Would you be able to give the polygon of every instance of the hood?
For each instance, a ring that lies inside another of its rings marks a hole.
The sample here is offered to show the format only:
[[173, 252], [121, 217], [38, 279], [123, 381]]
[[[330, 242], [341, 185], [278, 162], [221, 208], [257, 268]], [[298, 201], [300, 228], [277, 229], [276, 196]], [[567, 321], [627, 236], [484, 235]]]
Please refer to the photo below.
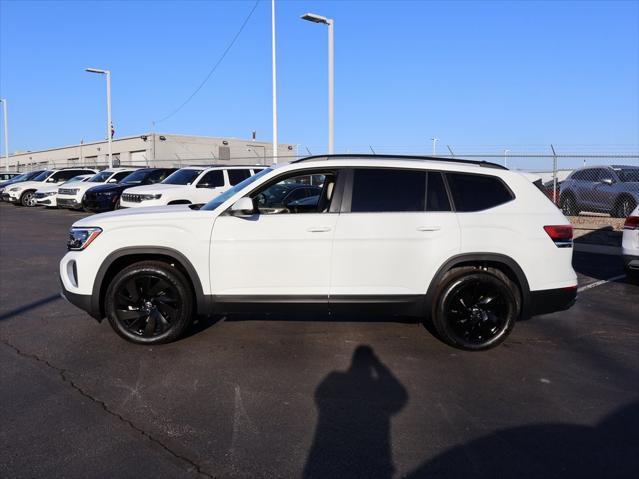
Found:
[[150, 194], [166, 192], [173, 191], [180, 188], [184, 188], [186, 185], [177, 185], [157, 183], [156, 184], [144, 185], [127, 188], [127, 193], [136, 194]]
[[76, 222], [73, 226], [99, 226], [111, 224], [129, 222], [138, 224], [144, 220], [153, 222], [159, 220], [170, 222], [175, 219], [183, 219], [185, 214], [192, 214], [197, 215], [201, 210], [193, 210], [187, 205], [172, 205], [170, 206], [140, 207], [115, 210], [113, 211], [89, 216]]
[[120, 192], [125, 189], [129, 187], [129, 186], [122, 184], [116, 184], [110, 183], [112, 184], [98, 184], [98, 186], [94, 186], [89, 190], [93, 193], [118, 192]]
[[45, 185], [38, 188], [37, 192], [44, 192], [42, 193], [49, 192], [57, 192], [57, 191], [60, 186], [60, 184], [45, 184]]
[[[37, 189], [42, 187], [43, 186], [48, 185], [46, 182], [42, 181], [43, 182], [37, 181], [22, 181], [24, 182], [19, 182], [11, 186], [16, 186], [22, 188], [22, 189], [35, 188]], [[59, 184], [55, 184], [55, 185], [59, 186]], [[54, 185], [52, 182], [51, 185]]]

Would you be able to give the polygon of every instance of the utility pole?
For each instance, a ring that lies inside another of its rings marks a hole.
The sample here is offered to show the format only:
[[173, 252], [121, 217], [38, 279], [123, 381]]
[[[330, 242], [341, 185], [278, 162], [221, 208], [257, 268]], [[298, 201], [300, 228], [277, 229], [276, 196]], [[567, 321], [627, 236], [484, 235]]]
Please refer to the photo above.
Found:
[[277, 165], [278, 159], [278, 130], [277, 107], [277, 97], [276, 74], [276, 33], [275, 10], [275, 0], [271, 0], [272, 26], [272, 104], [273, 138], [273, 163]]
[[4, 130], [5, 155], [5, 169], [8, 173], [9, 169], [9, 153], [8, 130], [8, 121], [7, 106], [7, 102], [6, 98], [4, 99], [0, 99], [3, 105]]
[[432, 152], [433, 156], [436, 156], [436, 142], [440, 140], [439, 139], [434, 137], [432, 139], [431, 137], [432, 143]]

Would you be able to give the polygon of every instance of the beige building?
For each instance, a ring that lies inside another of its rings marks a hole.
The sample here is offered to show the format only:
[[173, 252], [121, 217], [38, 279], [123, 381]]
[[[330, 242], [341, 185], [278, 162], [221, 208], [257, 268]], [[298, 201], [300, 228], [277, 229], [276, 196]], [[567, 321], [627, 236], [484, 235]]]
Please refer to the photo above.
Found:
[[[112, 139], [112, 153], [114, 166], [155, 166], [178, 167], [193, 164], [270, 164], [274, 161], [272, 143], [234, 138], [210, 137], [154, 133], [149, 133], [143, 135]], [[108, 166], [108, 147], [106, 140], [38, 151], [18, 152], [9, 156], [9, 170], [27, 171], [42, 168], [85, 166], [102, 168]], [[278, 144], [278, 157], [280, 162], [290, 161], [297, 156], [297, 145]]]

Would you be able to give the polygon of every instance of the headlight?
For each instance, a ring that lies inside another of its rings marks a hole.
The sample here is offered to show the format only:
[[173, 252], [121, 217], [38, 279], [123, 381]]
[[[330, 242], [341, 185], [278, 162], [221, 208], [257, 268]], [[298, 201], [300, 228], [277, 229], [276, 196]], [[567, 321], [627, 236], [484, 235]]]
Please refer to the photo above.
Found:
[[53, 191], [55, 192], [45, 192], [44, 195], [45, 197], [49, 197], [57, 194], [57, 192]]
[[162, 196], [162, 194], [143, 194], [139, 195], [142, 201], [160, 199]]
[[69, 239], [67, 243], [68, 250], [82, 250], [87, 248], [91, 242], [93, 242], [102, 231], [102, 229], [98, 227], [71, 227], [69, 235]]

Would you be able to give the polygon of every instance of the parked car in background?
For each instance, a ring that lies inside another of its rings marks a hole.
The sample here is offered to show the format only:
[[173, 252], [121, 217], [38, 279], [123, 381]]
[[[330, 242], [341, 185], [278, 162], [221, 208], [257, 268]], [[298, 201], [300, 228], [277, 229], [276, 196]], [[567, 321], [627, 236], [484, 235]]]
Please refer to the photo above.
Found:
[[627, 217], [624, 226], [622, 241], [622, 253], [626, 270], [629, 276], [633, 279], [639, 279], [639, 206]]
[[626, 218], [639, 203], [639, 167], [619, 165], [605, 166], [586, 167], [575, 170], [562, 182], [560, 205], [565, 215], [574, 216], [584, 211], [607, 213], [616, 218]]
[[65, 182], [61, 185], [57, 184], [53, 184], [42, 187], [35, 192], [35, 201], [38, 206], [52, 207], [53, 208], [57, 207], [57, 193], [60, 186], [66, 185], [68, 186], [74, 183], [87, 181], [94, 176], [94, 173], [91, 174], [79, 175], [72, 178]]
[[68, 186], [63, 186], [58, 189], [57, 200], [57, 206], [60, 208], [75, 209], [79, 210], [83, 208], [82, 203], [82, 199], [86, 191], [95, 186], [102, 184], [118, 183], [133, 172], [140, 168], [128, 168], [122, 167], [120, 168], [112, 168], [104, 170], [96, 174], [85, 182]]
[[122, 208], [183, 204], [204, 204], [228, 189], [263, 169], [263, 167], [241, 166], [221, 166], [209, 167], [193, 166], [179, 169], [159, 184], [150, 185], [131, 188], [122, 194], [120, 204]]
[[32, 207], [36, 206], [35, 192], [44, 186], [51, 184], [60, 184], [76, 176], [84, 174], [95, 174], [95, 170], [84, 168], [65, 168], [63, 169], [53, 169], [45, 171], [31, 180], [17, 183], [6, 188], [3, 194], [3, 200], [6, 194], [6, 200], [17, 206], [21, 206]]
[[86, 191], [82, 200], [82, 205], [85, 210], [97, 213], [108, 211], [119, 208], [121, 194], [129, 188], [137, 186], [156, 184], [164, 180], [171, 174], [177, 170], [177, 168], [146, 168], [135, 171], [118, 183], [111, 183], [95, 186]]
[[11, 179], [0, 182], [0, 200], [4, 201], [3, 194], [5, 188], [9, 186], [17, 183], [31, 180], [39, 175], [45, 171], [43, 170], [35, 170], [37, 171], [26, 172], [19, 175]]
[[[452, 346], [472, 350], [490, 349], [506, 339], [518, 318], [567, 309], [576, 300], [577, 278], [572, 266], [572, 225], [526, 175], [487, 162], [374, 155], [331, 155], [270, 167], [244, 180], [201, 207], [182, 205], [119, 210], [78, 220], [70, 229], [69, 250], [59, 265], [63, 296], [99, 320], [106, 317], [117, 334], [130, 341], [147, 345], [175, 340], [187, 329], [193, 315], [241, 311], [349, 312], [413, 316], [432, 323], [440, 338]], [[282, 189], [313, 186], [317, 194], [303, 199], [313, 206], [298, 212], [282, 206]]]
[[4, 172], [0, 172], [0, 182], [3, 182], [14, 178], [20, 175], [20, 173], [16, 172], [6, 172], [2, 171]]

